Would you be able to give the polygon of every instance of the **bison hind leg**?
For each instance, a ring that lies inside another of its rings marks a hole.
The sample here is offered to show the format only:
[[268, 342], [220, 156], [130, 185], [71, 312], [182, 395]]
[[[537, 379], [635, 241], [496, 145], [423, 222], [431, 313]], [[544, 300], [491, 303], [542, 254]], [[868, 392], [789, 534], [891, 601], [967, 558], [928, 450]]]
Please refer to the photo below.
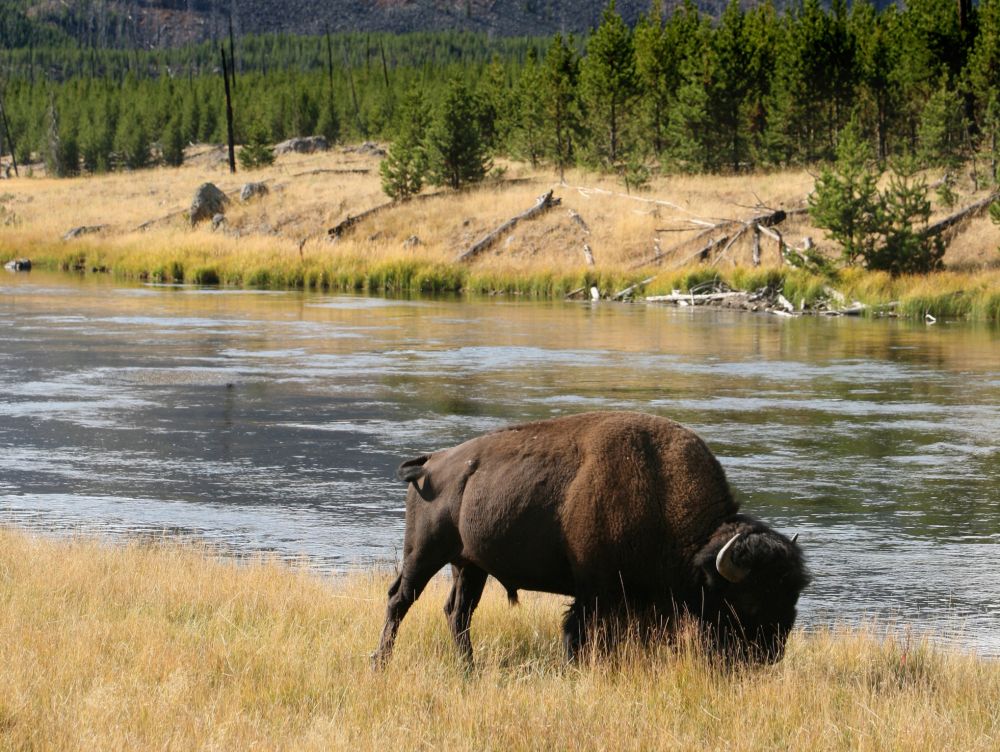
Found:
[[470, 632], [472, 614], [479, 603], [488, 575], [485, 570], [470, 564], [459, 567], [452, 565], [454, 580], [445, 608], [446, 615], [455, 643], [464, 659], [471, 664], [473, 655]]
[[431, 556], [412, 555], [404, 559], [400, 572], [389, 589], [385, 622], [378, 647], [371, 657], [372, 667], [378, 669], [385, 665], [392, 653], [400, 624], [414, 602], [419, 596], [433, 575], [444, 566], [448, 559], [441, 561]]

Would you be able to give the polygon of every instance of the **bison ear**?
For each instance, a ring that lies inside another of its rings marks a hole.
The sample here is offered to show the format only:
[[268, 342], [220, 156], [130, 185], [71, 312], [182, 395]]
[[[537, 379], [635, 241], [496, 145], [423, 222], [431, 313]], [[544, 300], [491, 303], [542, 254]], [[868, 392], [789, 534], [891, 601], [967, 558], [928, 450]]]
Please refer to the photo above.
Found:
[[429, 460], [429, 455], [424, 455], [414, 459], [408, 460], [400, 465], [397, 470], [397, 477], [404, 482], [414, 483], [425, 475], [426, 471], [423, 466]]

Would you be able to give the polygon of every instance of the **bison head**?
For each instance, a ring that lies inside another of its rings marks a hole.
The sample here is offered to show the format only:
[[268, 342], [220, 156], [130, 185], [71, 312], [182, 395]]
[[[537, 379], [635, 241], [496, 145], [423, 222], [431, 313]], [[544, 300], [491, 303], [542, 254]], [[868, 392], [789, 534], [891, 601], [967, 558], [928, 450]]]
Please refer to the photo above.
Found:
[[748, 662], [774, 663], [781, 659], [787, 638], [794, 624], [798, 597], [810, 580], [802, 554], [796, 542], [749, 517], [737, 515], [719, 527], [694, 560], [701, 583], [701, 597], [698, 609], [701, 617], [708, 627], [712, 640], [727, 657]]

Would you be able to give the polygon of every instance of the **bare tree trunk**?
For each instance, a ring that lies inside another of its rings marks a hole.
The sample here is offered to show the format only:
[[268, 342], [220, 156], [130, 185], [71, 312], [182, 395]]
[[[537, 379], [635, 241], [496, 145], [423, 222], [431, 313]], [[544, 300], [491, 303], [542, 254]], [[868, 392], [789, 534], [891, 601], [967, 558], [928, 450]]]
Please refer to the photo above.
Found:
[[222, 61], [222, 72], [224, 80], [226, 103], [227, 132], [229, 165], [231, 174], [236, 174], [234, 134], [233, 115], [228, 68], [224, 45], [220, 43], [220, 50]]

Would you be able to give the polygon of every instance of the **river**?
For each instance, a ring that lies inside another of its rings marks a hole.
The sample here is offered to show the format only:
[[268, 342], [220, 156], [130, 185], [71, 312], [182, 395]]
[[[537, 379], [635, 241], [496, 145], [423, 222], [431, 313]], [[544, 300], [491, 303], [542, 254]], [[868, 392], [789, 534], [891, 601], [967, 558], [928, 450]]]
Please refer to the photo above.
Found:
[[236, 552], [267, 551], [329, 572], [397, 559], [402, 540], [404, 487], [393, 476], [399, 461], [513, 422], [598, 409], [640, 410], [671, 417], [697, 430], [719, 457], [746, 510], [800, 539], [815, 579], [800, 601], [800, 620], [807, 628], [841, 623], [907, 630], [986, 655], [1000, 654], [1000, 330], [962, 323], [800, 318], [626, 304], [541, 302], [506, 299], [414, 299], [128, 285], [100, 278], [32, 273], [0, 276], [0, 523], [52, 534], [175, 535], [209, 541]]

